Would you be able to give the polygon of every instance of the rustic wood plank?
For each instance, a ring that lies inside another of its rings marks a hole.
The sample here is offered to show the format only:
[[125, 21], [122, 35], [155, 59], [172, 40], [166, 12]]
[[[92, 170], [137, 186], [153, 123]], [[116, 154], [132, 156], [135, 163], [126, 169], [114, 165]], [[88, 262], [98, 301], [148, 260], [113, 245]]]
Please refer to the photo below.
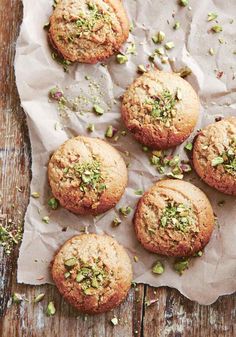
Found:
[[[221, 297], [213, 306], [201, 306], [186, 299], [175, 290], [166, 288], [155, 289], [150, 287], [140, 285], [131, 290], [125, 303], [110, 313], [92, 317], [78, 315], [61, 297], [53, 286], [34, 287], [16, 284], [16, 268], [17, 248], [8, 258], [0, 248], [0, 316], [4, 315], [0, 322], [0, 336], [5, 337], [47, 337], [51, 336], [76, 337], [132, 337], [148, 337], [152, 336], [159, 337], [204, 337], [229, 337], [236, 335], [235, 317], [236, 309], [236, 295]], [[1, 175], [0, 182], [1, 200], [0, 211], [17, 223], [22, 221], [24, 212], [28, 203], [30, 174], [30, 153], [28, 137], [24, 114], [21, 108], [15, 85], [13, 65], [15, 44], [22, 15], [22, 6], [20, 0], [1, 0], [0, 13], [0, 67], [1, 71], [0, 90], [0, 159]], [[29, 302], [24, 301], [19, 305], [14, 304], [9, 305], [12, 292], [24, 293]], [[50, 318], [46, 317], [45, 310], [47, 303], [52, 300], [54, 301], [57, 311], [55, 316]], [[37, 304], [32, 303], [35, 296], [40, 293], [46, 293], [43, 301]], [[119, 324], [114, 327], [110, 321], [115, 315], [119, 320]], [[21, 193], [16, 187], [20, 187]], [[11, 205], [15, 205], [14, 209]]]
[[232, 337], [236, 335], [236, 294], [228, 296], [220, 297], [215, 303], [210, 306], [203, 306], [188, 300], [181, 295], [177, 290], [164, 288], [155, 289], [149, 286], [146, 293], [146, 303], [143, 322], [143, 337], [155, 336], [156, 337], [193, 337], [214, 337]]

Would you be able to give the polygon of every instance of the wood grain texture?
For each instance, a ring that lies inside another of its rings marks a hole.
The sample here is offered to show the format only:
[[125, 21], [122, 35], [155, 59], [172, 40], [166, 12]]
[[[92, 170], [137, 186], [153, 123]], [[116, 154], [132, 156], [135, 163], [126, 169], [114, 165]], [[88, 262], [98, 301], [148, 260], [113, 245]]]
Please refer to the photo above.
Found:
[[[235, 317], [236, 313], [236, 295], [222, 297], [214, 304], [210, 306], [201, 306], [186, 299], [175, 290], [166, 288], [155, 289], [147, 286], [139, 285], [131, 290], [125, 303], [115, 310], [107, 314], [91, 317], [78, 315], [60, 296], [54, 287], [49, 285], [37, 287], [16, 284], [16, 263], [18, 248], [8, 258], [0, 248], [0, 316], [2, 316], [0, 323], [0, 337], [112, 337], [166, 337], [232, 337], [236, 335]], [[0, 158], [1, 176], [0, 181], [1, 203], [0, 208], [2, 213], [13, 219], [15, 223], [21, 222], [28, 203], [30, 175], [30, 147], [24, 113], [21, 108], [15, 84], [13, 64], [14, 60], [15, 42], [17, 37], [22, 16], [22, 6], [20, 0], [0, 0], [0, 129]], [[24, 301], [20, 305], [10, 304], [9, 300], [13, 292], [24, 294], [29, 301]], [[48, 302], [54, 300], [57, 311], [55, 316], [50, 318], [46, 317], [45, 310]], [[43, 301], [37, 304], [32, 303], [35, 296], [40, 293], [46, 293]], [[109, 321], [116, 315], [119, 319], [119, 324], [114, 327]], [[17, 191], [19, 186], [22, 192]]]

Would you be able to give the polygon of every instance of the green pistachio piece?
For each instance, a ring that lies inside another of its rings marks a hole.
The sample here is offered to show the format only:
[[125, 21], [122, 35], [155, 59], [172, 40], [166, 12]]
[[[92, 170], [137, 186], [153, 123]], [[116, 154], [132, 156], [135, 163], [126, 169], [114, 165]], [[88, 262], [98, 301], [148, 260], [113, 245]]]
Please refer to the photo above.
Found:
[[53, 302], [52, 301], [50, 302], [49, 303], [46, 310], [46, 315], [50, 317], [51, 316], [55, 315], [56, 311], [56, 309]]
[[135, 190], [134, 194], [135, 192], [135, 195], [142, 195], [143, 194], [143, 190], [142, 189], [139, 189]]
[[165, 44], [165, 48], [166, 50], [170, 50], [174, 48], [175, 46], [173, 41], [170, 41]]
[[13, 293], [12, 298], [13, 303], [18, 304], [22, 302], [23, 300], [23, 298], [21, 294], [17, 293]]
[[185, 145], [185, 147], [184, 148], [189, 151], [191, 151], [193, 148], [193, 144], [189, 142]]
[[152, 41], [157, 44], [158, 43], [162, 43], [164, 41], [165, 37], [165, 33], [163, 31], [159, 31], [156, 35], [152, 37]]
[[218, 16], [216, 13], [210, 12], [209, 11], [207, 21], [209, 22], [215, 20]]
[[211, 31], [213, 31], [215, 33], [219, 33], [223, 30], [222, 26], [218, 25], [214, 25], [216, 26], [211, 27]]
[[70, 258], [66, 260], [65, 260], [64, 264], [65, 266], [70, 268], [76, 265], [77, 263], [77, 259], [74, 257]]
[[185, 260], [178, 261], [174, 263], [174, 270], [180, 274], [181, 276], [185, 270], [188, 269], [189, 265], [189, 260], [187, 259]]
[[185, 68], [181, 68], [177, 73], [178, 73], [180, 77], [184, 78], [192, 74], [192, 70], [189, 68], [187, 67], [183, 67]]
[[173, 27], [173, 29], [178, 30], [180, 27], [180, 22], [178, 21], [176, 21]]
[[220, 164], [224, 163], [224, 159], [221, 157], [217, 157], [213, 159], [212, 158], [211, 165], [214, 167], [220, 165]]
[[70, 272], [66, 272], [64, 275], [65, 279], [69, 278], [71, 276]]
[[79, 283], [83, 281], [85, 277], [82, 272], [80, 272], [77, 274], [76, 281], [77, 282]]
[[100, 105], [95, 104], [93, 107], [94, 112], [98, 115], [100, 116], [104, 114], [104, 109], [99, 106]]
[[93, 288], [86, 288], [88, 289], [84, 289], [84, 294], [90, 296], [94, 293], [94, 292]]
[[99, 286], [99, 285], [98, 281], [96, 277], [95, 276], [92, 280], [91, 284], [93, 288], [98, 288]]
[[87, 127], [87, 131], [91, 133], [95, 131], [95, 125], [93, 124], [89, 124]]
[[128, 57], [125, 55], [121, 54], [117, 54], [116, 59], [119, 64], [124, 64], [128, 61]]
[[41, 195], [37, 192], [32, 192], [31, 195], [33, 198], [39, 198], [40, 196]]
[[45, 293], [42, 293], [40, 294], [36, 296], [35, 295], [34, 302], [35, 303], [39, 303], [40, 302], [44, 299], [45, 295]]
[[114, 130], [112, 125], [109, 125], [106, 131], [105, 136], [105, 137], [110, 138], [112, 138], [114, 135]]
[[117, 227], [123, 222], [117, 217], [116, 216], [113, 220], [112, 225], [112, 227]]
[[53, 197], [54, 198], [50, 198], [48, 201], [48, 205], [52, 210], [56, 210], [59, 206], [59, 203], [57, 199]]
[[216, 53], [215, 52], [213, 48], [210, 48], [209, 51], [208, 51], [211, 56], [212, 56]]
[[184, 7], [188, 5], [189, 4], [189, 0], [179, 0], [179, 5], [184, 6]]
[[164, 269], [164, 265], [159, 261], [155, 262], [155, 263], [152, 268], [152, 272], [155, 274], [161, 275], [162, 273], [163, 275]]
[[131, 213], [132, 209], [130, 206], [124, 206], [120, 208], [119, 211], [122, 215], [126, 216]]

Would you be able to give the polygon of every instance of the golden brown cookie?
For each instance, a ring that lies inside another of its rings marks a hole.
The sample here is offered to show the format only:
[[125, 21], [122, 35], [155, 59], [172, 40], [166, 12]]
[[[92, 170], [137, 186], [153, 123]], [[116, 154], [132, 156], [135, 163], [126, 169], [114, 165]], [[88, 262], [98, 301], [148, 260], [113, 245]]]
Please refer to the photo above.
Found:
[[95, 63], [108, 57], [115, 53], [127, 39], [129, 34], [129, 23], [122, 2], [118, 0], [58, 0], [55, 9], [50, 19], [49, 38], [54, 48], [62, 55], [64, 59], [74, 62]]
[[194, 167], [199, 176], [209, 185], [226, 194], [236, 195], [236, 117], [228, 117], [216, 123], [209, 125], [200, 132], [194, 144], [193, 155], [193, 159]]
[[88, 234], [82, 234], [74, 237], [66, 242], [57, 253], [52, 264], [52, 277], [59, 291], [66, 300], [78, 310], [83, 313], [94, 314], [102, 313], [111, 310], [120, 304], [126, 297], [131, 285], [132, 279], [132, 269], [129, 257], [123, 247], [116, 242], [113, 238], [104, 235]]
[[198, 120], [200, 106], [198, 97], [189, 83], [176, 74], [154, 70], [144, 74], [135, 80], [127, 90], [124, 95], [122, 106], [122, 116], [126, 126], [138, 141], [147, 146], [156, 149], [164, 149], [176, 146], [183, 142], [192, 132]]
[[91, 214], [95, 215], [105, 212], [115, 206], [120, 199], [124, 191], [127, 184], [127, 169], [124, 161], [116, 149], [101, 139], [79, 136], [67, 141], [57, 149], [50, 159], [48, 170], [49, 181], [53, 194], [59, 201], [62, 206], [71, 211], [78, 214]]
[[210, 239], [214, 225], [214, 215], [211, 205], [206, 196], [200, 189], [190, 183], [184, 181], [167, 179], [167, 180], [158, 181], [150, 190], [143, 195], [138, 204], [134, 218], [134, 222], [137, 238], [146, 249], [154, 253], [161, 254], [167, 256], [184, 257], [191, 256], [203, 249]]

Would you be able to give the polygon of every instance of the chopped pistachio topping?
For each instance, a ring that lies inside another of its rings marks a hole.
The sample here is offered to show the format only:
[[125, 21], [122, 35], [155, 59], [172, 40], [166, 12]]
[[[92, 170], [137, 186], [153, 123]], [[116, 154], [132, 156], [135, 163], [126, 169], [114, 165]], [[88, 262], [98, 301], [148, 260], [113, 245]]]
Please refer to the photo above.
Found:
[[219, 156], [212, 159], [211, 164], [213, 167], [217, 167], [217, 166], [222, 164], [226, 172], [227, 172], [232, 175], [236, 175], [236, 139], [235, 137], [230, 143], [227, 149]]
[[209, 22], [215, 20], [218, 16], [218, 14], [211, 12], [209, 12], [208, 15], [207, 21]]
[[117, 54], [116, 59], [119, 64], [126, 64], [124, 63], [128, 62], [128, 58], [127, 55], [119, 54]]
[[79, 270], [77, 265], [76, 267], [77, 269], [76, 282], [80, 284], [83, 291], [85, 295], [93, 295], [95, 289], [97, 289], [101, 286], [106, 282], [108, 281], [108, 277], [109, 275], [104, 264], [98, 259], [95, 263], [91, 263], [85, 262], [81, 260], [79, 262]]
[[75, 266], [77, 263], [78, 262], [76, 258], [75, 257], [71, 257], [73, 258], [70, 258], [66, 260], [65, 261], [64, 263], [65, 267], [66, 267], [70, 268]]
[[185, 6], [183, 7], [188, 6], [189, 2], [189, 0], [179, 0], [179, 5], [183, 6]]
[[158, 43], [162, 43], [164, 41], [165, 37], [165, 33], [163, 31], [159, 31], [156, 35], [152, 37], [152, 41], [157, 44]]
[[89, 190], [95, 189], [98, 192], [102, 192], [106, 189], [106, 185], [104, 184], [104, 180], [101, 173], [101, 165], [99, 161], [95, 159], [91, 160], [93, 161], [74, 164], [74, 166], [73, 167], [65, 168], [64, 171], [64, 177], [70, 179], [76, 178], [80, 180], [80, 187], [79, 187], [82, 192], [86, 192]]
[[222, 31], [223, 30], [222, 26], [218, 25], [214, 25], [216, 26], [211, 27], [211, 31], [215, 32], [213, 33], [218, 33]]
[[154, 274], [158, 274], [159, 275], [163, 274], [164, 270], [164, 265], [159, 261], [157, 261], [152, 267], [152, 271]]
[[50, 302], [49, 303], [46, 310], [46, 315], [50, 317], [51, 316], [55, 315], [56, 311], [56, 309], [54, 304], [52, 301]]
[[40, 197], [40, 194], [37, 192], [32, 192], [31, 195], [34, 199], [35, 197], [35, 199]]
[[175, 45], [173, 41], [170, 41], [165, 44], [165, 49], [168, 50], [172, 49], [176, 46]]
[[123, 216], [126, 216], [130, 214], [132, 210], [133, 209], [129, 206], [124, 206], [120, 208], [119, 211]]
[[162, 210], [161, 215], [159, 221], [159, 226], [162, 228], [173, 228], [184, 233], [188, 232], [191, 230], [195, 231], [193, 232], [198, 232], [197, 223], [197, 219], [191, 206], [180, 203], [174, 202], [176, 201], [169, 200], [167, 206]]
[[104, 114], [104, 109], [99, 106], [100, 105], [95, 104], [93, 107], [94, 112], [98, 115], [100, 116]]
[[37, 297], [36, 295], [33, 302], [35, 303], [39, 303], [40, 302], [44, 299], [45, 295], [45, 293], [40, 293], [42, 294], [38, 294]]
[[162, 122], [167, 126], [170, 126], [170, 122], [176, 115], [176, 110], [175, 106], [177, 102], [176, 97], [176, 95], [171, 94], [169, 90], [165, 89], [164, 88], [163, 92], [158, 95], [154, 98], [151, 98], [145, 102], [152, 106], [151, 112], [151, 116], [156, 120], [160, 120]]
[[188, 269], [189, 265], [189, 260], [187, 259], [185, 260], [176, 261], [174, 264], [174, 270], [180, 274], [181, 276], [185, 270]]
[[216, 158], [212, 159], [211, 164], [213, 167], [216, 166], [217, 166], [223, 163], [224, 161], [225, 160], [221, 157], [214, 157]]
[[12, 298], [13, 303], [18, 304], [22, 302], [23, 300], [23, 296], [21, 294], [17, 293], [13, 293]]
[[55, 198], [53, 197], [48, 200], [48, 205], [52, 210], [56, 210], [59, 206], [59, 201]]
[[139, 260], [138, 256], [134, 256], [134, 262], [136, 262], [136, 264]]
[[[75, 22], [75, 24], [77, 28], [77, 32], [76, 37], [80, 37], [87, 34], [88, 32], [93, 31], [94, 27], [101, 22], [104, 24], [106, 23], [109, 24], [110, 22], [110, 18], [109, 14], [104, 12], [100, 9], [99, 9], [97, 5], [91, 2], [90, 2], [88, 3], [87, 4], [87, 9], [88, 10], [79, 12], [79, 17]], [[71, 38], [73, 39], [73, 35]]]
[[180, 22], [178, 21], [177, 20], [173, 26], [173, 29], [178, 30], [180, 27]]

